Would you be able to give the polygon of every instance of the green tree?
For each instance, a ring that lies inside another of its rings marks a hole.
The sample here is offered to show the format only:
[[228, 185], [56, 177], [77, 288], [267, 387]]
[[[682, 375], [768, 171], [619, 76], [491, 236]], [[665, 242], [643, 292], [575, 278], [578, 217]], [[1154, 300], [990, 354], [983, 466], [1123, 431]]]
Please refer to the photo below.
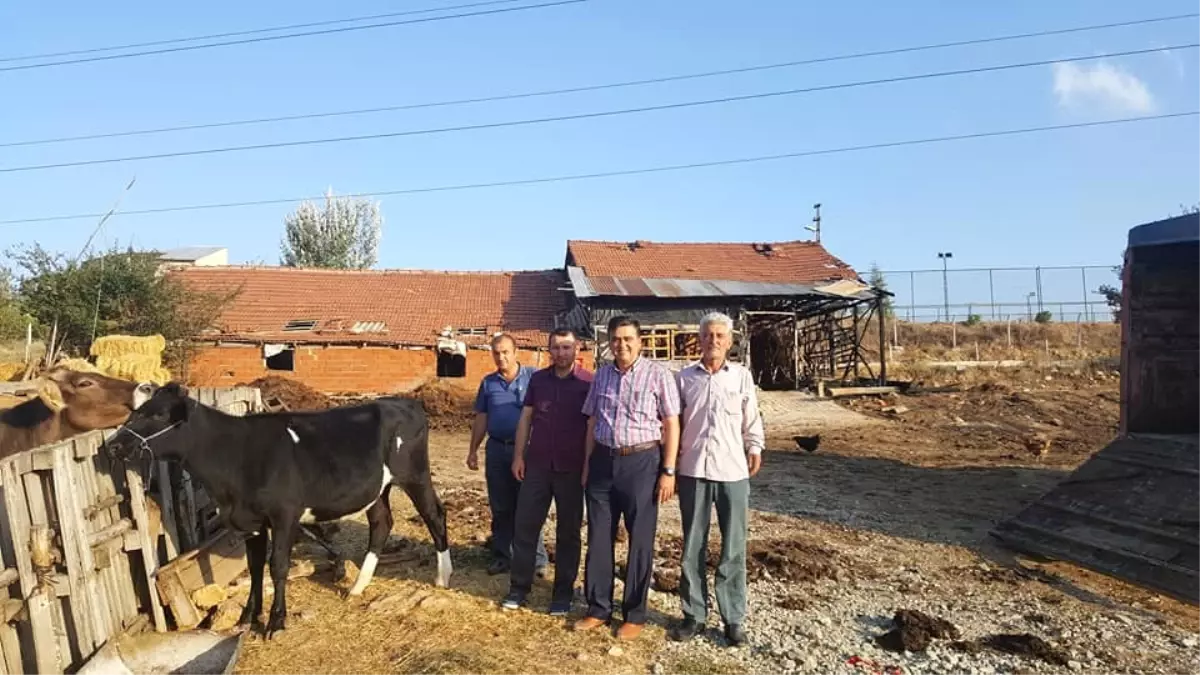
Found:
[[328, 191], [323, 209], [307, 200], [285, 218], [285, 231], [281, 244], [281, 264], [293, 267], [316, 267], [346, 269], [368, 269], [377, 262], [378, 243], [381, 235], [382, 219], [378, 204], [365, 200], [347, 197], [335, 197]]
[[[886, 278], [878, 264], [873, 261], [869, 271], [869, 285], [879, 290], [887, 291], [887, 283]], [[893, 299], [889, 296], [884, 296], [882, 300], [882, 304], [884, 315], [890, 319], [894, 317]]]
[[218, 293], [192, 291], [176, 278], [160, 273], [160, 253], [156, 251], [112, 250], [76, 261], [48, 251], [36, 244], [10, 251], [9, 256], [20, 272], [15, 296], [21, 308], [42, 326], [42, 337], [54, 340], [53, 351], [85, 355], [94, 338], [115, 333], [139, 335], [162, 334], [168, 343], [167, 364], [173, 370], [179, 371], [190, 359], [192, 339], [215, 322], [221, 311], [238, 292]]

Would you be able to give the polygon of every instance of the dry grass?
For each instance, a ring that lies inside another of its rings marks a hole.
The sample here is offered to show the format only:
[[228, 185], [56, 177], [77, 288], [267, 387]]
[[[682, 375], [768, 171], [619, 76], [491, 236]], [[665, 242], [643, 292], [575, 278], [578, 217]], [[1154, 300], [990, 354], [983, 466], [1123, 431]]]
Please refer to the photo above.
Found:
[[[977, 357], [982, 360], [1020, 360], [1033, 361], [1114, 357], [1120, 353], [1120, 326], [1114, 323], [1077, 324], [1073, 323], [1049, 324], [1027, 323], [983, 323], [972, 326], [957, 324], [932, 324], [900, 322], [893, 327], [889, 322], [886, 338], [888, 345], [898, 338], [899, 349], [893, 350], [892, 362], [910, 362], [922, 360], [971, 360]], [[878, 348], [877, 328], [874, 324], [867, 329], [864, 345], [874, 352]]]
[[[463, 464], [467, 442], [464, 435], [435, 432], [431, 437], [431, 457], [438, 491], [447, 508], [454, 574], [449, 589], [434, 588], [435, 558], [430, 536], [407, 497], [399, 490], [392, 491], [393, 532], [371, 583], [360, 598], [343, 600], [326, 565], [312, 577], [294, 580], [288, 585], [289, 629], [269, 642], [248, 640], [235, 670], [239, 673], [309, 672], [430, 673], [648, 673], [653, 655], [666, 639], [664, 629], [651, 621], [636, 642], [618, 642], [611, 631], [573, 632], [568, 625], [582, 615], [579, 607], [568, 617], [551, 617], [544, 612], [550, 598], [551, 579], [536, 581], [527, 608], [513, 612], [500, 611], [498, 603], [507, 591], [508, 575], [487, 575], [488, 554], [482, 547], [491, 522], [481, 472], [470, 472]], [[365, 519], [343, 522], [331, 539], [336, 551], [360, 565], [368, 544]], [[326, 558], [323, 550], [301, 538], [292, 560], [303, 557]], [[272, 597], [268, 589], [263, 600], [268, 607]], [[244, 601], [245, 587], [234, 596]], [[615, 646], [621, 647], [617, 654], [608, 653]]]

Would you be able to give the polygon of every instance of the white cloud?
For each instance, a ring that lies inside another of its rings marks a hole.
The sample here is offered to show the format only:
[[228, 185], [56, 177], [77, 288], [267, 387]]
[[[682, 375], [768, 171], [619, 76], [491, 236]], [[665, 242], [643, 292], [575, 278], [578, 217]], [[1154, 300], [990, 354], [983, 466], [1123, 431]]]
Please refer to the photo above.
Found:
[[1069, 62], [1053, 63], [1053, 89], [1061, 106], [1065, 107], [1095, 105], [1110, 107], [1137, 112], [1148, 112], [1154, 109], [1155, 101], [1147, 86], [1138, 77], [1118, 67], [1105, 62], [1098, 62], [1091, 66]]

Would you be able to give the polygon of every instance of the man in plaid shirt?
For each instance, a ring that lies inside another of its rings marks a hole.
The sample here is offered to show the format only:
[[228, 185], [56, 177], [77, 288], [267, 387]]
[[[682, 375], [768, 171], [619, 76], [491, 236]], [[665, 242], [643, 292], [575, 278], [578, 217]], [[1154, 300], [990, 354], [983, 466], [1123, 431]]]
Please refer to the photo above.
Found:
[[588, 615], [574, 624], [576, 630], [588, 630], [607, 624], [612, 618], [615, 538], [620, 517], [624, 517], [629, 540], [622, 614], [623, 622], [616, 634], [619, 639], [634, 639], [640, 634], [646, 619], [646, 601], [652, 575], [658, 504], [670, 499], [675, 493], [675, 464], [678, 451], [680, 400], [675, 379], [667, 369], [641, 356], [640, 324], [630, 317], [618, 316], [609, 321], [608, 333], [613, 362], [598, 369], [582, 410], [589, 417], [584, 474], [588, 519], [588, 544], [585, 568], [585, 588], [588, 604]]

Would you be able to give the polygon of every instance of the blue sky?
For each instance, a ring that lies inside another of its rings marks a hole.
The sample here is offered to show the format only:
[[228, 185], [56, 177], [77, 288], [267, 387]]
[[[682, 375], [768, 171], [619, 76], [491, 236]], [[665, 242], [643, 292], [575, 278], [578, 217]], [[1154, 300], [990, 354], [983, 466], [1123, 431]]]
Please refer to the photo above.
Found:
[[[938, 268], [937, 250], [952, 250], [957, 267], [1116, 264], [1129, 226], [1173, 214], [1200, 200], [1197, 119], [1193, 118], [842, 154], [719, 168], [519, 187], [384, 197], [380, 267], [459, 269], [531, 269], [560, 265], [567, 238], [766, 241], [808, 238], [812, 203], [821, 202], [827, 248], [863, 271], [874, 261], [886, 269]], [[149, 57], [0, 73], [0, 142], [251, 117], [400, 104], [591, 84], [1190, 12], [1195, 2], [1066, 0], [995, 3], [591, 0], [561, 7]], [[1197, 109], [1197, 51], [1191, 50], [894, 84], [653, 113], [493, 130], [17, 173], [0, 173], [1, 219], [105, 211], [133, 176], [137, 177], [121, 207], [131, 209], [198, 203], [372, 191], [586, 173]], [[1197, 20], [1189, 20], [557, 97], [67, 144], [0, 149], [0, 167], [569, 114], [928, 72], [1196, 42]], [[0, 11], [0, 56], [14, 56], [456, 4], [453, 0], [298, 2], [123, 3], [7, 3]], [[101, 239], [140, 246], [227, 245], [233, 261], [277, 263], [283, 217], [294, 204], [112, 219]], [[92, 219], [45, 224], [0, 226], [0, 248], [35, 240], [52, 249], [76, 252], [96, 224]], [[1019, 274], [1006, 293], [1020, 301], [1029, 283]], [[1063, 292], [1080, 295], [1077, 271], [1064, 275]], [[940, 277], [918, 302], [940, 302]]]

